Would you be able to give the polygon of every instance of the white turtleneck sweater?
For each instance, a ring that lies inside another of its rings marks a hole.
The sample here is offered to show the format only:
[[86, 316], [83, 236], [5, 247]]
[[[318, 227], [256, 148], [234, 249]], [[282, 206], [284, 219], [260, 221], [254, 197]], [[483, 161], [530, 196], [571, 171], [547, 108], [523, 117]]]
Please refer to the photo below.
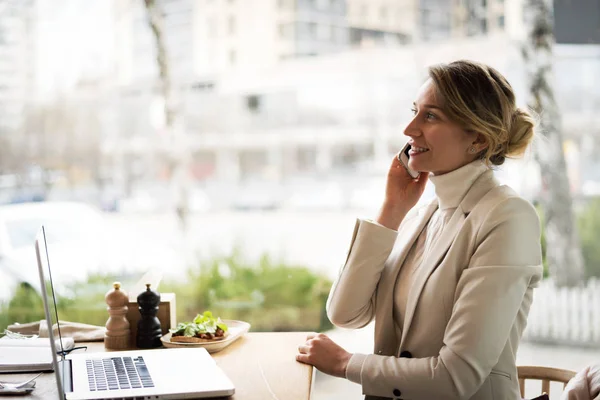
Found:
[[429, 180], [433, 183], [438, 201], [438, 207], [408, 253], [397, 277], [396, 290], [394, 301], [394, 311], [393, 315], [395, 323], [397, 338], [402, 337], [405, 311], [413, 281], [419, 273], [419, 268], [423, 260], [423, 255], [436, 244], [437, 239], [447, 224], [466, 193], [478, 177], [489, 168], [481, 161], [477, 160], [458, 169], [442, 175], [431, 175]]

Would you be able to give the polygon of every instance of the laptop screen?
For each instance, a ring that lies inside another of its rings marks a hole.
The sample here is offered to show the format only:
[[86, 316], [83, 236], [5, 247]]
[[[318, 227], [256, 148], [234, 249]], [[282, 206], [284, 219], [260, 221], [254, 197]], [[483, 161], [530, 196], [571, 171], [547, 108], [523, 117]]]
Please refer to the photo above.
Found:
[[[58, 352], [55, 343], [55, 339], [53, 331], [53, 318], [57, 322], [60, 346], [64, 349], [60, 332], [60, 327], [58, 324], [58, 314], [49, 260], [45, 229], [43, 225], [37, 234], [35, 244], [41, 292], [43, 302], [46, 322], [48, 327], [48, 331], [52, 356], [53, 367], [55, 372], [57, 387], [60, 399], [64, 399], [65, 396], [62, 378], [67, 373], [67, 364], [64, 360], [64, 353], [61, 353], [61, 363], [58, 359]], [[49, 285], [46, 283], [49, 278]]]

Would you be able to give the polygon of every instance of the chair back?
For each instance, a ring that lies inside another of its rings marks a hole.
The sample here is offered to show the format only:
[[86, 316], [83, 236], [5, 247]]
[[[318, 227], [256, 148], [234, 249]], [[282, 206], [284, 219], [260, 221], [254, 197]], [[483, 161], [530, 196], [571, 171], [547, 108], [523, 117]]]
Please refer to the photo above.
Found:
[[525, 380], [542, 380], [542, 386], [541, 393], [550, 395], [550, 382], [558, 382], [563, 383], [563, 390], [567, 384], [576, 374], [576, 372], [570, 370], [537, 366], [518, 366], [518, 375], [521, 397], [524, 398], [525, 388]]

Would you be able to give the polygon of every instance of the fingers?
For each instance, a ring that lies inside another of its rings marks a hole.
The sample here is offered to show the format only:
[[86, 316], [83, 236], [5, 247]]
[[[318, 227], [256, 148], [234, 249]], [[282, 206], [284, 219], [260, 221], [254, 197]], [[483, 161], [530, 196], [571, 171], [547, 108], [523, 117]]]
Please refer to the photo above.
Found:
[[312, 365], [310, 361], [310, 356], [309, 352], [311, 345], [307, 343], [307, 344], [302, 345], [298, 346], [298, 350], [299, 354], [296, 355], [296, 360], [302, 363], [308, 364]]
[[321, 333], [317, 334], [318, 333], [312, 333], [307, 336], [307, 341], [303, 344], [298, 346], [298, 349], [299, 353], [304, 354], [308, 354], [311, 348], [313, 348], [313, 343], [314, 343], [323, 339], [327, 338], [327, 336]]
[[299, 353], [305, 354], [308, 353], [309, 347], [308, 345], [301, 345], [297, 347], [299, 348], [298, 349]]
[[310, 363], [311, 350], [313, 347], [313, 342], [321, 339], [326, 336], [323, 334], [312, 333], [307, 335], [307, 339], [305, 343], [298, 346], [298, 350], [299, 354], [296, 355], [297, 361], [304, 363]]
[[415, 181], [410, 175], [404, 166], [399, 159], [400, 152], [393, 157], [390, 169], [388, 175], [393, 176], [397, 178], [400, 177], [404, 180], [409, 181]]
[[400, 152], [393, 157], [392, 164], [391, 166], [397, 168], [403, 165], [401, 163], [400, 160]]
[[309, 361], [309, 356], [305, 354], [299, 354], [297, 355], [296, 356], [296, 360], [299, 362], [306, 364], [310, 364]]

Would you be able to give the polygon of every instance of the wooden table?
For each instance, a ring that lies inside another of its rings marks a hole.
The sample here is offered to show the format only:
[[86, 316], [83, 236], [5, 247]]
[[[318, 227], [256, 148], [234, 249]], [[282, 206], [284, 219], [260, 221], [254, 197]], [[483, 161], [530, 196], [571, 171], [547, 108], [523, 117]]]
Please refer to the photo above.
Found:
[[[298, 346], [305, 341], [307, 333], [298, 332], [282, 333], [254, 333], [250, 332], [225, 349], [213, 355], [217, 363], [225, 372], [235, 385], [236, 391], [230, 400], [309, 400], [314, 376], [314, 371], [312, 367], [295, 361]], [[38, 378], [36, 388], [29, 396], [2, 396], [0, 399], [19, 399], [52, 400], [58, 398], [54, 373], [46, 373]], [[32, 376], [28, 374], [0, 374], [1, 380], [18, 382]], [[101, 352], [105, 351], [103, 342], [83, 343], [88, 346], [88, 352]]]

